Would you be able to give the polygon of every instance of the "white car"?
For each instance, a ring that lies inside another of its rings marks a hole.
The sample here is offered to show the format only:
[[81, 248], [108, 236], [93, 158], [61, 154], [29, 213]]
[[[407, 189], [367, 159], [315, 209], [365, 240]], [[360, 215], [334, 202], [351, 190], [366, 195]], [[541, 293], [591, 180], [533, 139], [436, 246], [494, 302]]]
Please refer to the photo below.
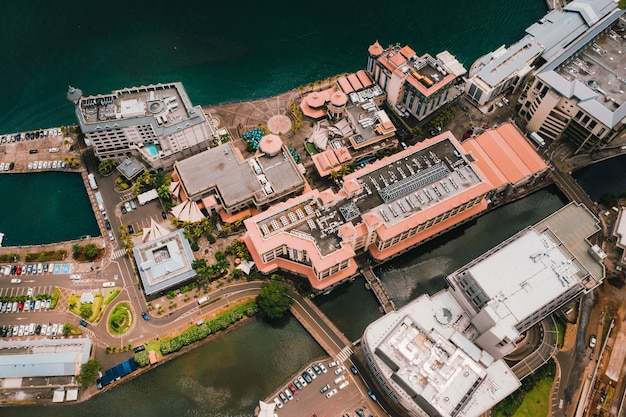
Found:
[[276, 397], [275, 396], [274, 401], [276, 405], [278, 409], [279, 407], [279, 409], [283, 407], [283, 405], [281, 401]]
[[338, 375], [342, 372], [345, 371], [345, 367], [343, 366], [341, 366], [334, 371], [334, 372], [337, 376]]
[[310, 375], [312, 379], [315, 379], [317, 375], [316, 374], [312, 369], [313, 368], [309, 368], [306, 370], [309, 375]]
[[44, 336], [47, 334], [47, 330], [48, 326], [46, 324], [42, 324], [42, 325], [41, 329], [40, 334]]
[[71, 280], [80, 280], [82, 278], [80, 274], [71, 274], [70, 277]]
[[32, 297], [34, 293], [34, 289], [31, 287], [32, 288], [28, 288], [27, 292], [27, 296], [30, 297]]
[[333, 396], [337, 393], [337, 389], [332, 389], [334, 390], [329, 391], [326, 395], [327, 398], [331, 398]]
[[111, 241], [115, 240], [115, 239], [114, 235], [112, 231], [109, 231], [108, 234], [109, 238]]
[[321, 369], [323, 373], [327, 373], [327, 369], [324, 365], [324, 364], [320, 362], [321, 363], [318, 363], [319, 368]]
[[303, 387], [307, 385], [307, 383], [302, 376], [298, 376], [298, 378], [297, 378], [300, 383]]
[[330, 362], [329, 361], [328, 367], [332, 368], [333, 367], [337, 366], [338, 364], [338, 362], [334, 361]]
[[103, 288], [110, 288], [115, 286], [115, 282], [104, 282], [102, 285]]

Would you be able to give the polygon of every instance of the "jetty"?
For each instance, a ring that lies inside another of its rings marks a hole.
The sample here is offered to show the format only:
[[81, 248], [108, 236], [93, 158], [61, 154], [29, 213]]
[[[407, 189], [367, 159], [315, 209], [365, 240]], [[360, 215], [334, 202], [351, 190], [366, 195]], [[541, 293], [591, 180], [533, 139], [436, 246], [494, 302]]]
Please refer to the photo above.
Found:
[[370, 267], [361, 270], [361, 272], [365, 278], [367, 282], [369, 288], [373, 291], [379, 302], [384, 313], [386, 314], [392, 311], [395, 311], [395, 305], [384, 289], [380, 280], [373, 271], [372, 267]]

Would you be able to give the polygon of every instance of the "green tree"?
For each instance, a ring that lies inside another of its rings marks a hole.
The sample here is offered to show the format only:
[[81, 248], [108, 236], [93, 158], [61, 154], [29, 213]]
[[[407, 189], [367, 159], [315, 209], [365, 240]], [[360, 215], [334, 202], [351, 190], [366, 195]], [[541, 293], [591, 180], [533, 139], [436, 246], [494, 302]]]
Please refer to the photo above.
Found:
[[65, 337], [69, 336], [72, 330], [72, 328], [70, 324], [69, 323], [65, 323], [62, 329], [62, 333]]
[[277, 319], [283, 317], [293, 302], [293, 299], [288, 296], [286, 287], [279, 281], [272, 280], [272, 281], [263, 284], [257, 297], [256, 302], [261, 314], [271, 319]]
[[97, 376], [100, 369], [100, 365], [98, 361], [94, 360], [89, 360], [81, 365], [81, 369], [80, 373], [77, 377], [77, 380], [82, 387], [85, 387], [91, 384], [95, 381]]
[[83, 319], [87, 319], [91, 317], [93, 313], [93, 308], [91, 304], [81, 304], [80, 309], [80, 315]]
[[134, 355], [134, 359], [138, 366], [140, 367], [144, 367], [148, 365], [150, 363], [149, 360], [148, 352], [144, 350], [139, 352]]
[[84, 252], [87, 257], [91, 259], [95, 258], [98, 254], [98, 248], [95, 243], [90, 243], [84, 246]]
[[111, 159], [109, 159], [102, 161], [98, 166], [98, 172], [103, 175], [107, 175], [111, 173], [115, 169], [118, 164], [115, 160]]
[[74, 258], [78, 257], [81, 252], [82, 248], [80, 245], [76, 244], [75, 244], [73, 245], [72, 246], [72, 254]]
[[618, 4], [618, 8], [622, 10], [626, 9], [626, 0], [619, 0]]
[[160, 198], [167, 201], [171, 200], [171, 192], [169, 188], [169, 185], [165, 184], [157, 188], [157, 193]]

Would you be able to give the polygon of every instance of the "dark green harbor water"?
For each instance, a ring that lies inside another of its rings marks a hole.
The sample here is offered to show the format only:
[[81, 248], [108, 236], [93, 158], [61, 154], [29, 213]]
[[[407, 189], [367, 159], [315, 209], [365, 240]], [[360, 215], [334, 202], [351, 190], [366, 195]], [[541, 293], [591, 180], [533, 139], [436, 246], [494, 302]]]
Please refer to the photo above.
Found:
[[5, 234], [3, 246], [18, 246], [50, 243], [78, 239], [83, 235], [99, 236], [100, 232], [80, 174], [76, 173], [48, 172], [44, 173], [12, 174], [0, 173], [0, 231]]

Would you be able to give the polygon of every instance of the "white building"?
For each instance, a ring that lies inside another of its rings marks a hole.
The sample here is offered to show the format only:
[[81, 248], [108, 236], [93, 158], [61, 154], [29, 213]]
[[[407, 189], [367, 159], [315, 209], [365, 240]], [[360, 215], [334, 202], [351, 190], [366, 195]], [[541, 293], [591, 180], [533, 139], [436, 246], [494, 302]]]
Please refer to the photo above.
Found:
[[83, 97], [80, 90], [70, 87], [67, 98], [75, 104], [75, 110], [78, 122], [88, 145], [93, 145], [95, 155], [101, 160], [108, 159], [121, 160], [128, 156], [139, 156], [153, 168], [168, 167], [181, 157], [190, 155], [209, 146], [208, 142], [216, 133], [204, 114], [200, 106], [193, 106], [181, 82], [117, 89], [109, 94]]
[[400, 408], [407, 411], [409, 416], [479, 416], [514, 391], [520, 384], [517, 373], [504, 362], [504, 357], [516, 349], [523, 333], [557, 310], [599, 285], [604, 278], [604, 266], [597, 260], [588, 237], [599, 231], [598, 220], [584, 206], [571, 203], [537, 224], [522, 231], [445, 278], [451, 287], [432, 296], [424, 295], [373, 323], [366, 329], [362, 341], [367, 363], [382, 391]]

